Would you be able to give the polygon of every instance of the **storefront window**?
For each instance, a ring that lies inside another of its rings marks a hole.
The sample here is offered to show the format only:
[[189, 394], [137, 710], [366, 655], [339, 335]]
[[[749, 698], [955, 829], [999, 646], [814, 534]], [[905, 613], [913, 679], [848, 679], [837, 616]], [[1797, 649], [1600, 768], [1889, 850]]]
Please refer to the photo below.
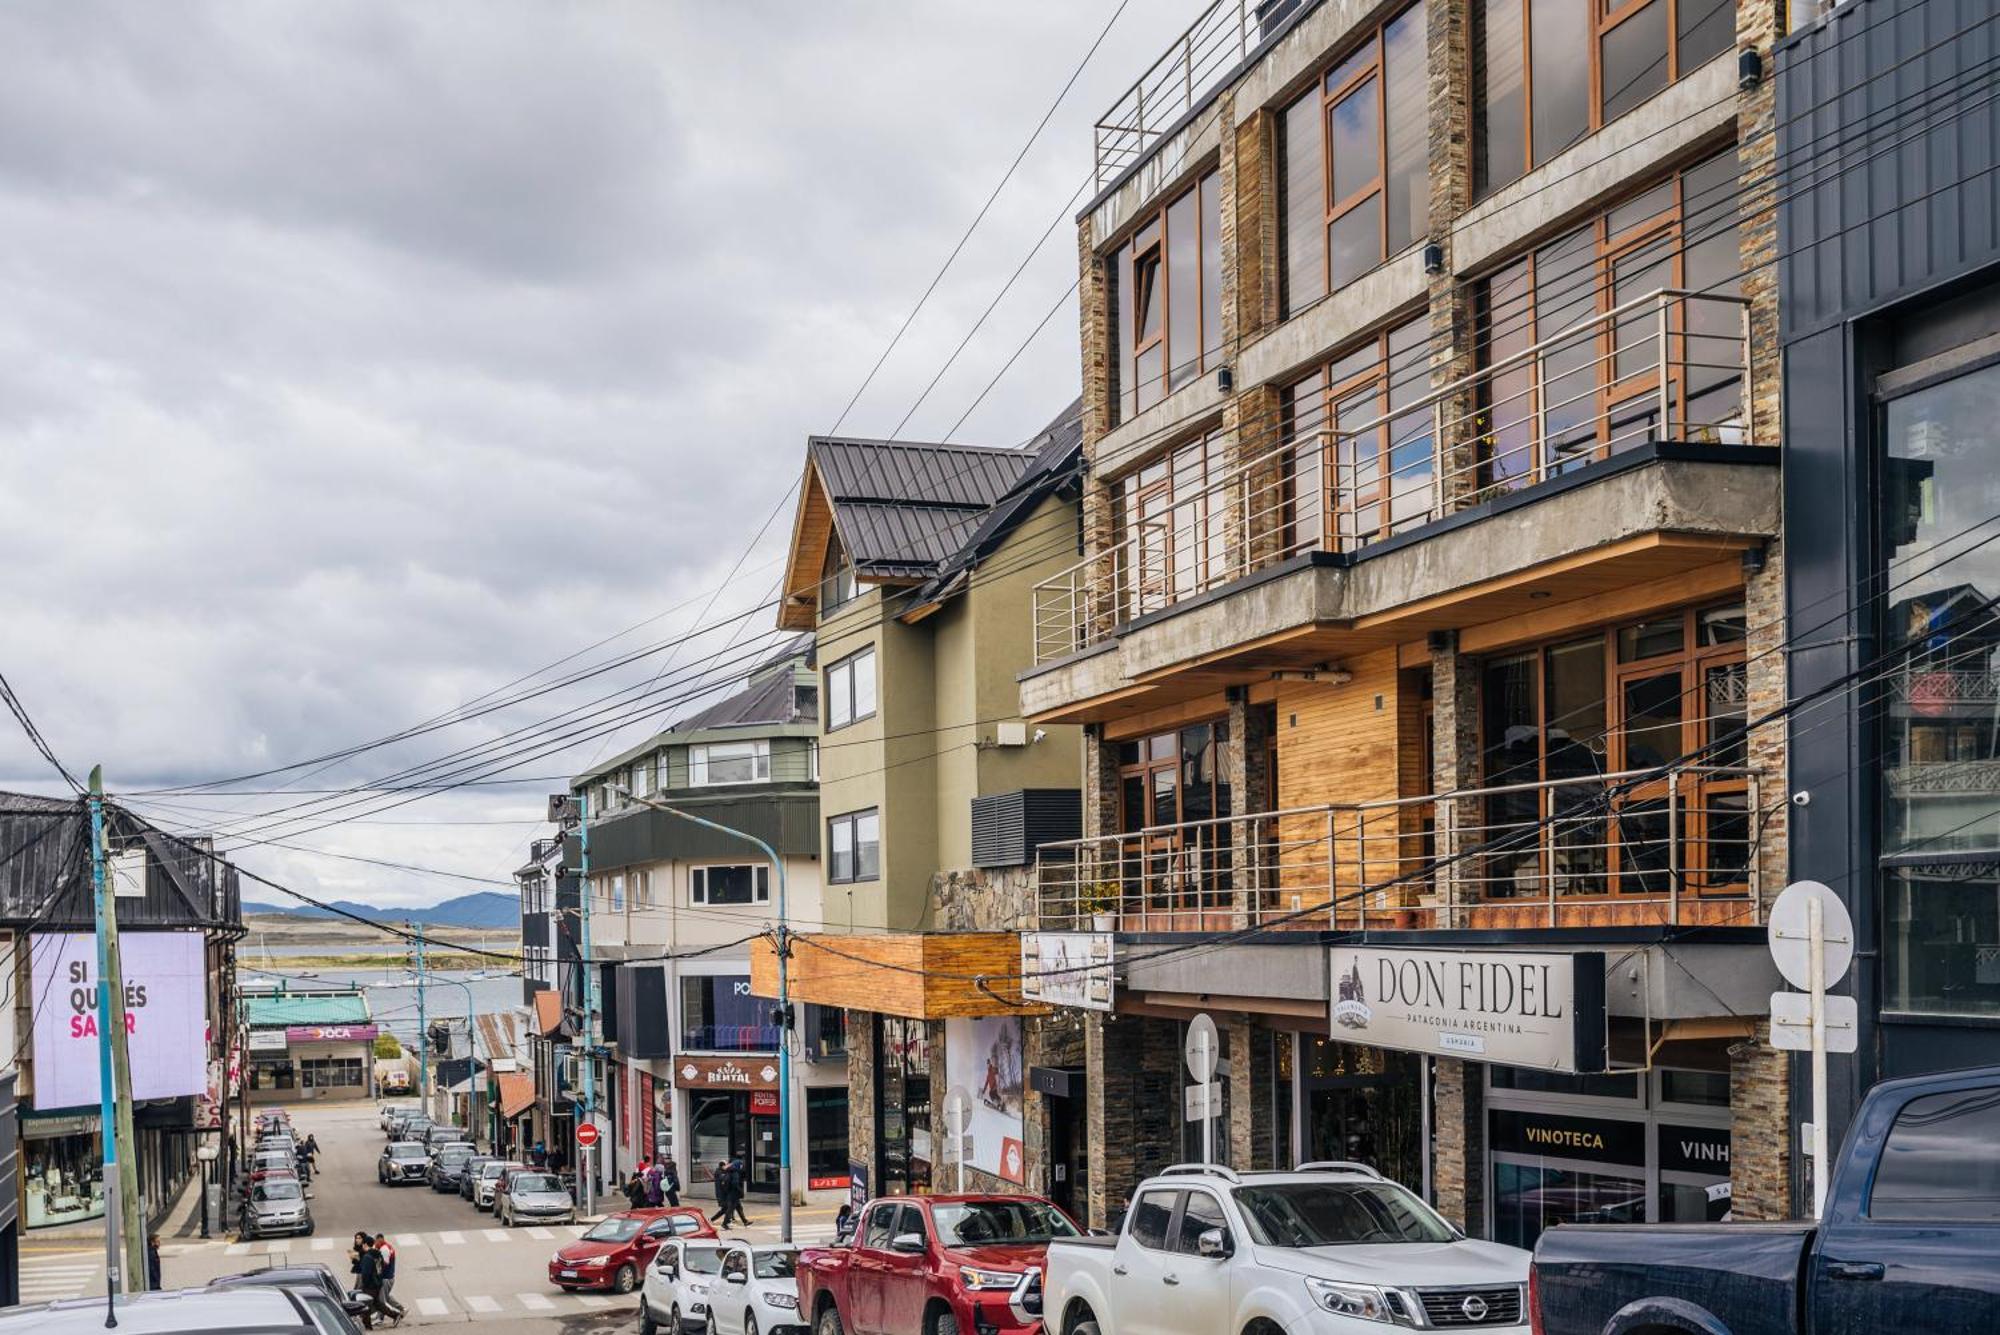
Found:
[[1421, 1056], [1315, 1038], [1303, 1041], [1303, 1159], [1307, 1161], [1347, 1160], [1365, 1163], [1412, 1190], [1422, 1190], [1423, 1126]]
[[848, 1179], [849, 1129], [848, 1090], [841, 1088], [814, 1088], [806, 1090], [806, 1120], [808, 1185], [814, 1187], [845, 1185]]
[[809, 1057], [822, 1059], [844, 1054], [847, 1049], [847, 1012], [844, 1008], [806, 1003], [802, 1012], [800, 1039], [805, 1052]]
[[879, 1194], [904, 1194], [928, 1189], [931, 1181], [931, 1083], [927, 1025], [924, 1021], [884, 1015], [877, 1017], [876, 1046], [877, 1097], [877, 1142]]
[[26, 1203], [26, 1224], [28, 1228], [74, 1223], [103, 1216], [104, 1209], [102, 1141], [96, 1131], [42, 1137], [34, 1135], [32, 1120], [24, 1122], [20, 1151]]
[[776, 1051], [781, 1031], [770, 1019], [775, 1002], [752, 995], [748, 975], [683, 976], [682, 978], [682, 1045], [683, 1050], [717, 1052]]
[[290, 1090], [296, 1087], [296, 1077], [294, 1063], [287, 1057], [253, 1059], [250, 1065], [250, 1087], [253, 1091], [262, 1090]]
[[364, 1064], [361, 1058], [304, 1058], [299, 1064], [302, 1089], [350, 1089], [362, 1087], [365, 1083]]

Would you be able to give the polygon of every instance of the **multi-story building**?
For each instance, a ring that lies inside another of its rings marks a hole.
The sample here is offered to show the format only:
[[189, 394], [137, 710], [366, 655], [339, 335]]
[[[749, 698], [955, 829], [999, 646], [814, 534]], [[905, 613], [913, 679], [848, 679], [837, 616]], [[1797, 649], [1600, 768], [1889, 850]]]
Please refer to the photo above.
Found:
[[[96, 917], [88, 815], [80, 801], [0, 793], [0, 925], [9, 939], [0, 1038], [18, 1100], [18, 1182], [0, 1194], [0, 1299], [15, 1300], [18, 1230], [63, 1226], [101, 1217], [105, 1206], [98, 1078]], [[132, 1055], [134, 1149], [143, 1214], [152, 1219], [166, 1212], [197, 1167], [196, 1149], [206, 1137], [219, 1148], [240, 1138], [228, 1072], [244, 1056], [237, 1042], [234, 946], [243, 933], [237, 871], [198, 841], [167, 834], [119, 807], [107, 807], [105, 821], [106, 874], [115, 899]], [[15, 1128], [0, 1131], [0, 1143], [13, 1141]]]
[[[1828, 884], [1846, 900], [1855, 930], [1853, 966], [1841, 989], [1858, 1003], [1858, 1051], [1832, 1059], [1832, 1136], [1840, 1136], [1859, 1097], [1878, 1079], [2000, 1061], [2000, 672], [1996, 672], [2000, 451], [1993, 428], [2000, 397], [2000, 239], [1994, 225], [1996, 119], [1990, 96], [1994, 8], [1977, 0], [1855, 0], [1795, 34], [1778, 52], [1779, 189], [1785, 246], [1779, 263], [1787, 427], [1786, 501], [1792, 689], [1803, 705], [1789, 721], [1794, 872]], [[1803, 1083], [1794, 1106], [1807, 1115]]]
[[[779, 1177], [780, 1098], [790, 1099], [793, 1162], [806, 1165], [816, 1143], [846, 1144], [844, 1029], [840, 1012], [802, 1007], [792, 1090], [780, 1090], [775, 999], [752, 992], [749, 973], [750, 942], [776, 925], [781, 871], [792, 920], [816, 926], [823, 917], [816, 763], [819, 691], [810, 637], [798, 636], [753, 669], [740, 689], [574, 779], [573, 790], [588, 801], [590, 958], [599, 962], [600, 1033], [610, 1055], [598, 1095], [607, 1167], [622, 1176], [642, 1162], [670, 1154], [685, 1182], [701, 1187], [723, 1157], [742, 1159], [750, 1192], [776, 1194]], [[783, 860], [775, 869], [756, 843], [629, 799], [628, 791], [768, 842]]]
[[[1773, 123], [1772, 52], [1784, 15], [1776, 0], [1300, 0], [1250, 6], [1219, 0], [1142, 75], [1097, 127], [1098, 193], [1080, 216], [1085, 553], [1036, 589], [1020, 706], [1031, 726], [1083, 725], [1083, 839], [1042, 853], [1040, 927], [1116, 933], [1117, 1010], [1084, 1021], [1088, 1216], [1102, 1224], [1146, 1171], [1202, 1152], [1180, 1093], [1182, 1036], [1195, 1014], [1213, 1016], [1224, 1052], [1217, 1156], [1236, 1165], [1361, 1158], [1426, 1194], [1473, 1234], [1526, 1245], [1556, 1220], [1783, 1216], [1790, 1207], [1786, 1067], [1760, 1036], [1773, 987], [1762, 914], [1784, 878], [1783, 729], [1748, 724], [1784, 698]], [[1028, 1122], [1069, 1115], [1031, 1090]]]
[[[1043, 1008], [1021, 1004], [1018, 931], [1032, 920], [1034, 847], [1079, 832], [1076, 729], [1030, 726], [1021, 718], [1014, 674], [1029, 665], [1024, 626], [1033, 586], [1073, 560], [1077, 545], [1078, 410], [1073, 404], [1025, 445], [1011, 448], [827, 438], [809, 440], [779, 624], [814, 632], [822, 685], [820, 754], [826, 920], [792, 946], [792, 997], [848, 1011], [850, 1136], [812, 1167], [878, 1193], [950, 1185], [957, 1156], [938, 1153], [945, 1109], [955, 1086], [989, 1094], [973, 1122], [967, 1182], [989, 1185], [1026, 1182], [1026, 1160], [1046, 1152], [1019, 1119], [1028, 1055], [1043, 1055]], [[775, 951], [760, 945], [754, 978], [760, 994], [775, 990]], [[1078, 1030], [1063, 1016], [1045, 1046], [1075, 1048]]]

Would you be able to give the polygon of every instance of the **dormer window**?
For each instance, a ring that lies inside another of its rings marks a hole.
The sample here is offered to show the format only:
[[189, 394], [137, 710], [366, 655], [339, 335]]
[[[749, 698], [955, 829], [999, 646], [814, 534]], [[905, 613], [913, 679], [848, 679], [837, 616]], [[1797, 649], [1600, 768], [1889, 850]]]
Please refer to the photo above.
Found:
[[838, 538], [829, 540], [820, 583], [820, 609], [822, 613], [830, 612], [856, 596], [856, 586], [853, 567], [846, 560]]

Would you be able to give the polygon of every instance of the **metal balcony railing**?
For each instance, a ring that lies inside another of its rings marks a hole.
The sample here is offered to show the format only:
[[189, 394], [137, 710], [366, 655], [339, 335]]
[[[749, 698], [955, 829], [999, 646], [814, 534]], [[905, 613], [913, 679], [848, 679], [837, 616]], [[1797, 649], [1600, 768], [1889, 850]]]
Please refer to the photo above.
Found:
[[1274, 22], [1277, 12], [1289, 12], [1289, 5], [1272, 12], [1270, 0], [1215, 0], [1169, 47], [1094, 125], [1095, 188], [1101, 189], [1144, 156], [1165, 129], [1199, 104], [1222, 76], [1242, 61], [1261, 38], [1259, 14]]
[[1043, 846], [1037, 857], [1038, 925], [1046, 930], [1223, 931], [1260, 927], [1304, 930], [1457, 927], [1504, 916], [1510, 925], [1561, 925], [1571, 907], [1593, 922], [1616, 920], [1621, 905], [1645, 905], [1646, 920], [1674, 924], [1700, 918], [1709, 903], [1738, 901], [1724, 917], [1750, 925], [1760, 919], [1760, 777], [1741, 767], [1689, 766], [1512, 784], [1359, 804], [1326, 805], [1181, 823]]
[[1664, 289], [1634, 298], [1441, 386], [1416, 392], [1423, 369], [1390, 367], [1334, 388], [1330, 404], [1296, 405], [1284, 439], [1239, 438], [1230, 444], [1229, 464], [1198, 490], [1166, 490], [1139, 498], [1145, 507], [1114, 542], [1034, 587], [1032, 605], [1035, 660], [1038, 664], [1089, 648], [1129, 621], [1312, 549], [1350, 552], [1651, 440], [1739, 445], [1755, 438], [1748, 393], [1749, 307], [1741, 297]]

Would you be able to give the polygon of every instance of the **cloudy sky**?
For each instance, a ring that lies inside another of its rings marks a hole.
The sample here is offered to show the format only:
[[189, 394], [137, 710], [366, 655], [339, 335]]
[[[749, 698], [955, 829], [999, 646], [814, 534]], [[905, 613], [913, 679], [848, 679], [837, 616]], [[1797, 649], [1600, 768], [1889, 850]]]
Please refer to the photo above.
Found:
[[[296, 845], [243, 847], [241, 863], [312, 893], [410, 905], [509, 882], [552, 780], [639, 739], [701, 678], [764, 641], [763, 612], [566, 689], [349, 757], [208, 792], [140, 795], [284, 766], [397, 734], [570, 656], [574, 670], [734, 615], [770, 592], [790, 510], [753, 550], [751, 540], [799, 473], [804, 436], [828, 429], [1116, 7], [1116, 0], [653, 0], [647, 3], [32, 1], [0, 10], [0, 663], [59, 756], [79, 772], [102, 762], [110, 787], [159, 820]], [[1091, 162], [1090, 124], [1198, 12], [1198, 0], [1128, 0], [1109, 35], [845, 428], [889, 434], [1037, 238], [1062, 219], [1007, 299], [901, 432], [929, 439], [948, 431], [1074, 280], [1074, 215]], [[618, 733], [451, 774], [530, 780], [429, 794], [340, 795], [656, 677], [655, 693]], [[977, 443], [1020, 443], [1076, 393], [1075, 305], [1067, 301], [957, 435]], [[62, 791], [10, 723], [0, 731], [0, 788]], [[435, 867], [472, 881], [391, 870], [321, 852]]]

